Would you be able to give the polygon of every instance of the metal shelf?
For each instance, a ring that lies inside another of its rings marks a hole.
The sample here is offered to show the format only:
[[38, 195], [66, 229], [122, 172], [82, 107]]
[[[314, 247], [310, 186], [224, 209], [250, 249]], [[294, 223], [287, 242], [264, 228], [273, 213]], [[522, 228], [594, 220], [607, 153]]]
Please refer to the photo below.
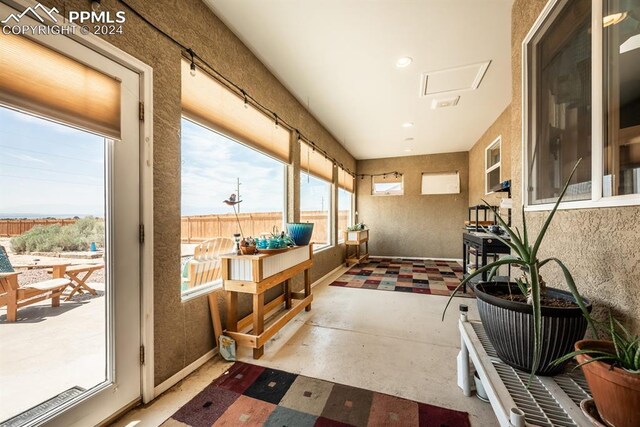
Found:
[[469, 364], [470, 360], [481, 379], [497, 418], [501, 426], [512, 426], [510, 419], [515, 412], [516, 419], [524, 415], [525, 425], [531, 425], [548, 427], [557, 426], [567, 427], [572, 426], [587, 426], [591, 424], [579, 407], [580, 401], [591, 397], [587, 384], [580, 370], [573, 370], [571, 366], [563, 373], [553, 377], [534, 376], [528, 389], [529, 374], [515, 369], [500, 360], [488, 338], [481, 323], [477, 321], [468, 321], [465, 314], [458, 324], [461, 335], [461, 351], [458, 363], [458, 384], [467, 396], [471, 395]]

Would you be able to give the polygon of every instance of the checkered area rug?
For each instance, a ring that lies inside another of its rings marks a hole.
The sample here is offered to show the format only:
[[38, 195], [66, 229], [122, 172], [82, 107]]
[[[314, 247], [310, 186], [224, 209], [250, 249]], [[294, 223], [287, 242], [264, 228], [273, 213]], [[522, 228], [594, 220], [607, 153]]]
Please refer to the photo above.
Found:
[[216, 426], [271, 426], [276, 427], [337, 426], [396, 426], [461, 427], [470, 426], [468, 414], [375, 392], [249, 364], [237, 362], [227, 372], [204, 389], [161, 426], [166, 427], [189, 426], [193, 427]]
[[[370, 258], [369, 262], [354, 266], [330, 285], [335, 286], [393, 291], [450, 296], [459, 284], [463, 276], [463, 270], [461, 265], [455, 261], [424, 259], [408, 259]], [[465, 295], [461, 290], [455, 295], [476, 298], [469, 286]]]

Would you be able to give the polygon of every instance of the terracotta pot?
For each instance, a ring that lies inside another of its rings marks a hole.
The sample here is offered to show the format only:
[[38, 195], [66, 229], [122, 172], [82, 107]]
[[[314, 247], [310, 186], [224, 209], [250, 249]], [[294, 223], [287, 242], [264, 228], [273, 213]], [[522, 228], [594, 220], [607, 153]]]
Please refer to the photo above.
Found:
[[[614, 427], [640, 427], [640, 375], [630, 373], [622, 369], [613, 367], [609, 364], [601, 361], [595, 361], [582, 366], [583, 372], [588, 383], [600, 416], [607, 425]], [[575, 345], [576, 350], [592, 349], [597, 350], [603, 350], [614, 353], [613, 342], [592, 340], [580, 340]], [[576, 359], [580, 364], [592, 359], [591, 355], [578, 355]]]
[[251, 255], [256, 253], [257, 251], [255, 244], [254, 246], [240, 246], [240, 247], [242, 254], [247, 255]]

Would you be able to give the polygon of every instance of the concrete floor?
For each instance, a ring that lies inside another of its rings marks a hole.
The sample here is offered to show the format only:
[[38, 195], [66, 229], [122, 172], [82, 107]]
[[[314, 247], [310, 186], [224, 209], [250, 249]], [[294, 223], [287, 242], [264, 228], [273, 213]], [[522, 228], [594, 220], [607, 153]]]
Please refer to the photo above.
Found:
[[[267, 344], [264, 357], [253, 361], [250, 349], [239, 348], [239, 360], [312, 377], [363, 388], [418, 401], [468, 412], [473, 426], [496, 426], [497, 421], [490, 406], [474, 397], [466, 398], [456, 384], [456, 358], [459, 348], [459, 335], [457, 330], [458, 304], [463, 303], [469, 305], [471, 318], [478, 318], [475, 300], [466, 298], [455, 298], [444, 322], [440, 322], [442, 311], [447, 301], [447, 297], [327, 286], [345, 270], [341, 270], [314, 287], [314, 300], [311, 313], [303, 312], [285, 327]], [[131, 411], [114, 425], [127, 427], [159, 425], [231, 365], [217, 356], [191, 375], [148, 405]]]
[[87, 389], [91, 388], [105, 380], [106, 364], [106, 340], [104, 283], [88, 283], [98, 292], [98, 296], [84, 295], [77, 295], [67, 302], [61, 301], [60, 307], [51, 307], [51, 299], [19, 309], [17, 322], [6, 322], [6, 306], [0, 310], [0, 422], [16, 415], [72, 387], [77, 386]]

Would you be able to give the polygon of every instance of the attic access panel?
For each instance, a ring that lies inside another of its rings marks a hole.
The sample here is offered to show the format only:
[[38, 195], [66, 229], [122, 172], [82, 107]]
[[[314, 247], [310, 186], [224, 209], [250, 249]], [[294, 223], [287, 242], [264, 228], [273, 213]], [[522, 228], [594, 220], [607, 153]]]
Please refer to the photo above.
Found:
[[420, 95], [421, 97], [451, 92], [474, 90], [478, 88], [491, 62], [491, 61], [484, 62], [442, 70], [423, 73], [421, 77], [421, 86]]

